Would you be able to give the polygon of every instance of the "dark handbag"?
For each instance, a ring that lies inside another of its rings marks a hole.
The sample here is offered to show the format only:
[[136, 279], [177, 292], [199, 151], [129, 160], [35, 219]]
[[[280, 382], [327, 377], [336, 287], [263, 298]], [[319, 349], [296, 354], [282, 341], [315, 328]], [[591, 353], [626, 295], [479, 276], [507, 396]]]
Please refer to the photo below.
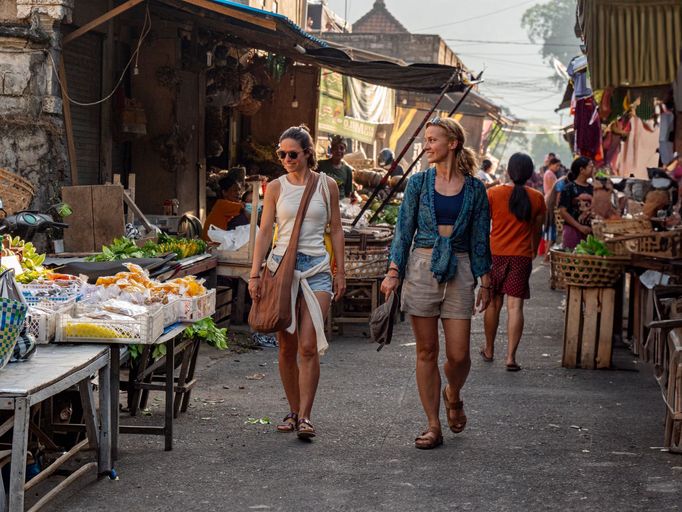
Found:
[[262, 333], [271, 333], [285, 330], [291, 325], [292, 319], [291, 289], [294, 275], [300, 230], [312, 196], [317, 186], [319, 175], [313, 174], [306, 185], [297, 214], [289, 243], [280, 263], [274, 272], [270, 270], [266, 264], [261, 276], [260, 291], [260, 298], [252, 304], [247, 322], [254, 331]]

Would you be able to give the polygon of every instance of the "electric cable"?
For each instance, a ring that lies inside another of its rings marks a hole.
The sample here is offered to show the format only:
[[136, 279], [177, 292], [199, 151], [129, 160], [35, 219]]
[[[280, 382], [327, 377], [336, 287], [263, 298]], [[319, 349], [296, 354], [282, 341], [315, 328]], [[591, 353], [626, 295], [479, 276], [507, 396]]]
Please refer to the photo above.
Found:
[[68, 95], [68, 90], [64, 85], [59, 75], [58, 68], [51, 52], [47, 51], [58, 82], [63, 92], [65, 98], [71, 103], [80, 106], [86, 107], [98, 105], [107, 101], [114, 95], [120, 86], [133, 60], [135, 60], [137, 68], [137, 59], [143, 42], [151, 30], [151, 17], [148, 5], [146, 6], [145, 19], [136, 48], [130, 58], [123, 70], [122, 74], [110, 93], [102, 99], [91, 102], [80, 102], [75, 100]]
[[459, 24], [470, 21], [487, 17], [491, 16], [520, 7], [528, 4], [533, 3], [537, 0], [526, 0], [526, 1], [507, 7], [498, 10], [457, 21], [441, 24], [425, 27], [416, 30], [418, 31], [447, 26]]

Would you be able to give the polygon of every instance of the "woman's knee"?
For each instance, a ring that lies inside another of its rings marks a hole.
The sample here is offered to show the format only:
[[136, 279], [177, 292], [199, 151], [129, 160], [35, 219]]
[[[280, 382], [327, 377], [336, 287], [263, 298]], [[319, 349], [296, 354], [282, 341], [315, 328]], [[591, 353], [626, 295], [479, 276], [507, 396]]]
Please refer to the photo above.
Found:
[[298, 352], [298, 341], [296, 335], [291, 335], [287, 333], [278, 333], [277, 339], [278, 339], [279, 350], [280, 356], [286, 359], [291, 360], [291, 359], [295, 360]]
[[431, 346], [418, 348], [417, 351], [417, 358], [420, 363], [437, 364], [438, 356], [438, 349], [437, 344], [435, 347]]
[[303, 342], [299, 343], [298, 352], [299, 356], [304, 359], [311, 359], [316, 358], [318, 354], [316, 341], [311, 342]]
[[452, 351], [447, 351], [446, 356], [448, 361], [450, 365], [456, 366], [460, 366], [465, 365], [470, 363], [470, 354], [466, 351], [454, 350]]

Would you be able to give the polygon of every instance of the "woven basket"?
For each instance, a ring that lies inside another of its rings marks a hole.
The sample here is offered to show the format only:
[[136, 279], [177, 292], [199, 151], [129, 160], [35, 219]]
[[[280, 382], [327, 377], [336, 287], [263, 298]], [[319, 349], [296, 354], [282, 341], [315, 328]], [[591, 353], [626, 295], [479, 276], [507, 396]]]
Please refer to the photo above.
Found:
[[612, 245], [618, 244], [626, 248], [627, 253], [645, 256], [674, 259], [682, 257], [682, 230], [675, 230], [664, 232], [652, 232], [613, 238], [614, 239], [606, 242], [610, 249]]
[[376, 248], [369, 248], [362, 250], [356, 247], [350, 247], [346, 246], [344, 263], [346, 277], [357, 278], [376, 278], [383, 277], [387, 269], [389, 257], [388, 251], [388, 247]]
[[6, 169], [0, 168], [0, 199], [2, 200], [4, 209], [8, 215], [27, 209], [30, 204], [35, 192], [33, 186], [29, 181]]
[[553, 212], [554, 218], [557, 233], [557, 237], [562, 231], [563, 233], [564, 219], [561, 214], [559, 208], [555, 208]]
[[605, 242], [610, 251], [615, 255], [628, 255], [632, 253], [637, 246], [637, 242], [633, 242], [631, 237], [653, 232], [651, 223], [648, 219], [642, 218], [637, 218], [633, 219], [619, 219], [595, 221], [592, 222], [592, 229], [595, 236], [599, 239]]
[[551, 254], [552, 270], [556, 280], [564, 283], [569, 286], [592, 287], [612, 287], [623, 274], [625, 265], [629, 262], [629, 257], [615, 256], [608, 257], [578, 254], [552, 250]]

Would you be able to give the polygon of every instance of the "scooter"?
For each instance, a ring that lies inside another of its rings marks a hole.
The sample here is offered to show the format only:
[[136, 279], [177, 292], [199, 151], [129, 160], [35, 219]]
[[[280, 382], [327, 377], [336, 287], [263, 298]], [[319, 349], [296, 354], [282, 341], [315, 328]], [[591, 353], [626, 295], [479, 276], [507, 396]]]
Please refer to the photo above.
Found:
[[0, 200], [0, 211], [5, 213], [5, 217], [0, 220], [0, 235], [6, 234], [20, 237], [26, 241], [31, 241], [36, 234], [44, 232], [52, 228], [68, 228], [69, 224], [55, 221], [51, 215], [34, 211], [20, 211], [15, 214], [7, 216], [5, 211], [2, 206], [2, 202]]

